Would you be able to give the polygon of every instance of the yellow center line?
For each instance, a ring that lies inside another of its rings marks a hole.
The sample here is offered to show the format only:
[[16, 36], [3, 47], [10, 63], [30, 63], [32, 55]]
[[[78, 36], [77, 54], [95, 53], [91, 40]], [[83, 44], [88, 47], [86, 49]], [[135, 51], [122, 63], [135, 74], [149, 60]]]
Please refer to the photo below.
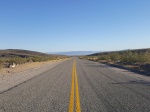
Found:
[[74, 112], [74, 85], [75, 81], [74, 80], [75, 76], [74, 71], [74, 66], [73, 64], [72, 73], [72, 79], [71, 90], [70, 94], [71, 92], [70, 97], [69, 110], [69, 112]]
[[76, 112], [81, 112], [80, 103], [79, 89], [78, 86], [78, 79], [76, 71], [76, 65], [75, 68], [75, 78], [76, 92]]
[[[76, 99], [76, 112], [81, 112], [80, 103], [79, 89], [78, 84], [78, 79], [76, 71], [76, 62], [75, 60], [73, 65], [72, 72], [72, 82], [71, 86], [70, 99], [69, 108], [69, 112], [74, 112], [74, 107], [75, 97]], [[76, 96], [77, 97], [74, 96], [75, 94]], [[75, 91], [76, 89], [76, 93]]]

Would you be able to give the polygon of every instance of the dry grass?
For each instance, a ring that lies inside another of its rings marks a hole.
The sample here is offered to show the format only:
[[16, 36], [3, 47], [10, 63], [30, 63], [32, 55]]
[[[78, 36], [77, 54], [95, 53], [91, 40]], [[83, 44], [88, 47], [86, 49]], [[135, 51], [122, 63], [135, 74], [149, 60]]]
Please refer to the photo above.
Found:
[[0, 64], [0, 70], [4, 67], [2, 66], [4, 65]]

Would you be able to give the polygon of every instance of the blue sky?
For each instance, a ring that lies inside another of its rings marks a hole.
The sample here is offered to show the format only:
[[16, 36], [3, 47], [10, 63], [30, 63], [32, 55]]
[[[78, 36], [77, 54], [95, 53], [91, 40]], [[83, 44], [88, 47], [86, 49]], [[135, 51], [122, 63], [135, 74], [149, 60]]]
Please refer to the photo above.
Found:
[[24, 49], [37, 51], [44, 52], [72, 51], [103, 51], [120, 50], [129, 49], [146, 48], [150, 48], [150, 0], [0, 0], [0, 49]]

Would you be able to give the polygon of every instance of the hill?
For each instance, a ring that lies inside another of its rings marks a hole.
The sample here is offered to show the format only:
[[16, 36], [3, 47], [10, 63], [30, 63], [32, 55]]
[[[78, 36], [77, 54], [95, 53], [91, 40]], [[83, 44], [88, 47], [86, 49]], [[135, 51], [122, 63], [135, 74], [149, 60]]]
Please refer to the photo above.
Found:
[[39, 52], [26, 50], [16, 49], [8, 49], [4, 50], [0, 50], [0, 57], [17, 57], [15, 56], [25, 58], [26, 57], [39, 56], [61, 56], [59, 55], [53, 55]]

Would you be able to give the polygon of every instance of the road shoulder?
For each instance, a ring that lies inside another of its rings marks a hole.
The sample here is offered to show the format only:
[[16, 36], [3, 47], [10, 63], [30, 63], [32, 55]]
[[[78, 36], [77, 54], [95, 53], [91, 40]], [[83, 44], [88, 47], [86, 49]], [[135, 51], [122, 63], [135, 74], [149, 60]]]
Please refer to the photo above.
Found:
[[[3, 76], [3, 80], [1, 77], [0, 84], [0, 94], [4, 93], [4, 92], [13, 88], [35, 77], [49, 70], [62, 63], [67, 60], [62, 60], [60, 61], [55, 61], [44, 64], [38, 65], [40, 66], [32, 67], [30, 68], [25, 70], [13, 73], [10, 73], [10, 76], [4, 78]], [[2, 77], [2, 74], [1, 75]]]

